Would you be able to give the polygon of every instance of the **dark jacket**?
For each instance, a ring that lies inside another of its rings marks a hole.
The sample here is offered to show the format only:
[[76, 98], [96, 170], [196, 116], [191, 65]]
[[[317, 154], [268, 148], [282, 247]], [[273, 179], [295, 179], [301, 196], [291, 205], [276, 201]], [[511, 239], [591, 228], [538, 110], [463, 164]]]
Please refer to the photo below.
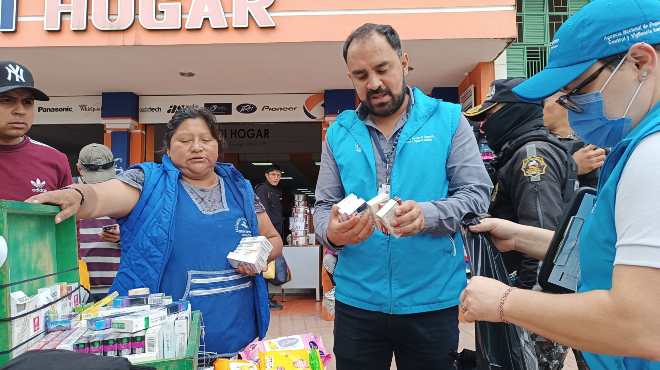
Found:
[[[495, 217], [506, 219], [521, 224], [554, 230], [558, 227], [566, 207], [573, 195], [577, 186], [576, 166], [566, 147], [543, 127], [542, 108], [528, 104], [511, 104], [515, 105], [525, 105], [524, 109], [505, 111], [506, 115], [499, 116], [507, 120], [487, 121], [486, 126], [487, 139], [495, 151], [497, 158], [492, 164], [496, 172], [496, 184], [491, 203], [490, 214]], [[539, 261], [518, 252], [508, 252], [503, 255], [509, 272], [517, 271], [516, 287], [531, 289], [536, 284]], [[487, 130], [490, 124], [510, 125], [509, 129]]]
[[281, 190], [273, 186], [267, 182], [265, 182], [256, 186], [255, 191], [263, 205], [272, 223], [277, 227], [282, 225], [283, 221], [282, 192]]

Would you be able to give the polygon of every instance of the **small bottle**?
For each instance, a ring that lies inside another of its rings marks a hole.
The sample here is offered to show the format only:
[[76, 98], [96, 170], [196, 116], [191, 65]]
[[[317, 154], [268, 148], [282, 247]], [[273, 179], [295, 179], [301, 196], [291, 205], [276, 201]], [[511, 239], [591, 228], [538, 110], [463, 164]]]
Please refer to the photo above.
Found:
[[494, 159], [495, 158], [495, 154], [492, 150], [488, 145], [486, 138], [483, 135], [479, 140], [479, 150], [481, 154], [481, 157], [483, 161], [490, 161]]

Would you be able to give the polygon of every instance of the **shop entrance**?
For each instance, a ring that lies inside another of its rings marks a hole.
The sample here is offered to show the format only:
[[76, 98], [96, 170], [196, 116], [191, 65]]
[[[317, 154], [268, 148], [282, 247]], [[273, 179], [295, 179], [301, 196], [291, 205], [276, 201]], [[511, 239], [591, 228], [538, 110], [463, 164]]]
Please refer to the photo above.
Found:
[[64, 153], [67, 157], [71, 166], [72, 172], [74, 177], [79, 175], [75, 165], [77, 161], [80, 150], [86, 145], [93, 143], [98, 143], [103, 144], [104, 136], [104, 126], [101, 124], [42, 124], [40, 125], [33, 125], [28, 135], [33, 139], [48, 145]]

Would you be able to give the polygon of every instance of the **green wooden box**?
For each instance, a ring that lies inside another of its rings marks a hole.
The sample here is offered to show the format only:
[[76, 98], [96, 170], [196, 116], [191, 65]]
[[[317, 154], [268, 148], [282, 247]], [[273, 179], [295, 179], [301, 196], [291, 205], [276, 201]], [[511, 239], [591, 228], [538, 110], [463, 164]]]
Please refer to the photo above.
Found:
[[[60, 211], [59, 207], [0, 200], [0, 249], [4, 241], [6, 245], [7, 260], [0, 267], [0, 319], [10, 318], [10, 292], [22, 291], [29, 296], [35, 295], [38, 289], [61, 282], [73, 283], [79, 281], [77, 245], [77, 231], [75, 218], [72, 217], [57, 225], [53, 222], [55, 215]], [[0, 321], [0, 353], [8, 351], [11, 347], [11, 326], [9, 321]], [[10, 353], [0, 354], [0, 366], [10, 360]]]

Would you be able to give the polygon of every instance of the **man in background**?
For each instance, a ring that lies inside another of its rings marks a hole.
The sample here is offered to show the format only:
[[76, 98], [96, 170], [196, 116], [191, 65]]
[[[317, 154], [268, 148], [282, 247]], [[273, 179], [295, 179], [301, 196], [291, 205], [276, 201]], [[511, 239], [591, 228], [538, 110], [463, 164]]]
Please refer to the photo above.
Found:
[[577, 166], [578, 179], [581, 186], [596, 188], [598, 180], [600, 167], [605, 163], [606, 151], [593, 145], [587, 145], [575, 135], [568, 122], [568, 111], [557, 103], [557, 99], [564, 93], [560, 92], [545, 99], [543, 112], [545, 127], [563, 143], [571, 154]]
[[[255, 187], [255, 191], [264, 207], [266, 212], [275, 228], [283, 239], [286, 240], [284, 235], [283, 222], [282, 192], [278, 187], [280, 181], [282, 176], [282, 170], [276, 165], [272, 165], [267, 167], [264, 174], [266, 180]], [[275, 301], [271, 295], [269, 302], [270, 309], [283, 309], [282, 305], [276, 301]]]
[[4, 174], [0, 188], [0, 199], [22, 201], [37, 194], [62, 188], [72, 183], [71, 170], [66, 155], [47, 145], [32, 139], [27, 135], [34, 122], [35, 108], [35, 101], [48, 101], [49, 97], [42, 91], [34, 87], [34, 81], [32, 73], [23, 65], [10, 61], [0, 61], [0, 174]]
[[[92, 299], [98, 298], [107, 294], [109, 288], [112, 284], [119, 266], [120, 258], [120, 230], [116, 220], [109, 217], [101, 217], [94, 219], [84, 219], [79, 221], [79, 256], [86, 262], [90, 280]], [[110, 149], [101, 144], [93, 143], [82, 148], [79, 155], [77, 166], [80, 176], [77, 180], [81, 183], [90, 184], [101, 183], [115, 178], [116, 170], [113, 154]]]

